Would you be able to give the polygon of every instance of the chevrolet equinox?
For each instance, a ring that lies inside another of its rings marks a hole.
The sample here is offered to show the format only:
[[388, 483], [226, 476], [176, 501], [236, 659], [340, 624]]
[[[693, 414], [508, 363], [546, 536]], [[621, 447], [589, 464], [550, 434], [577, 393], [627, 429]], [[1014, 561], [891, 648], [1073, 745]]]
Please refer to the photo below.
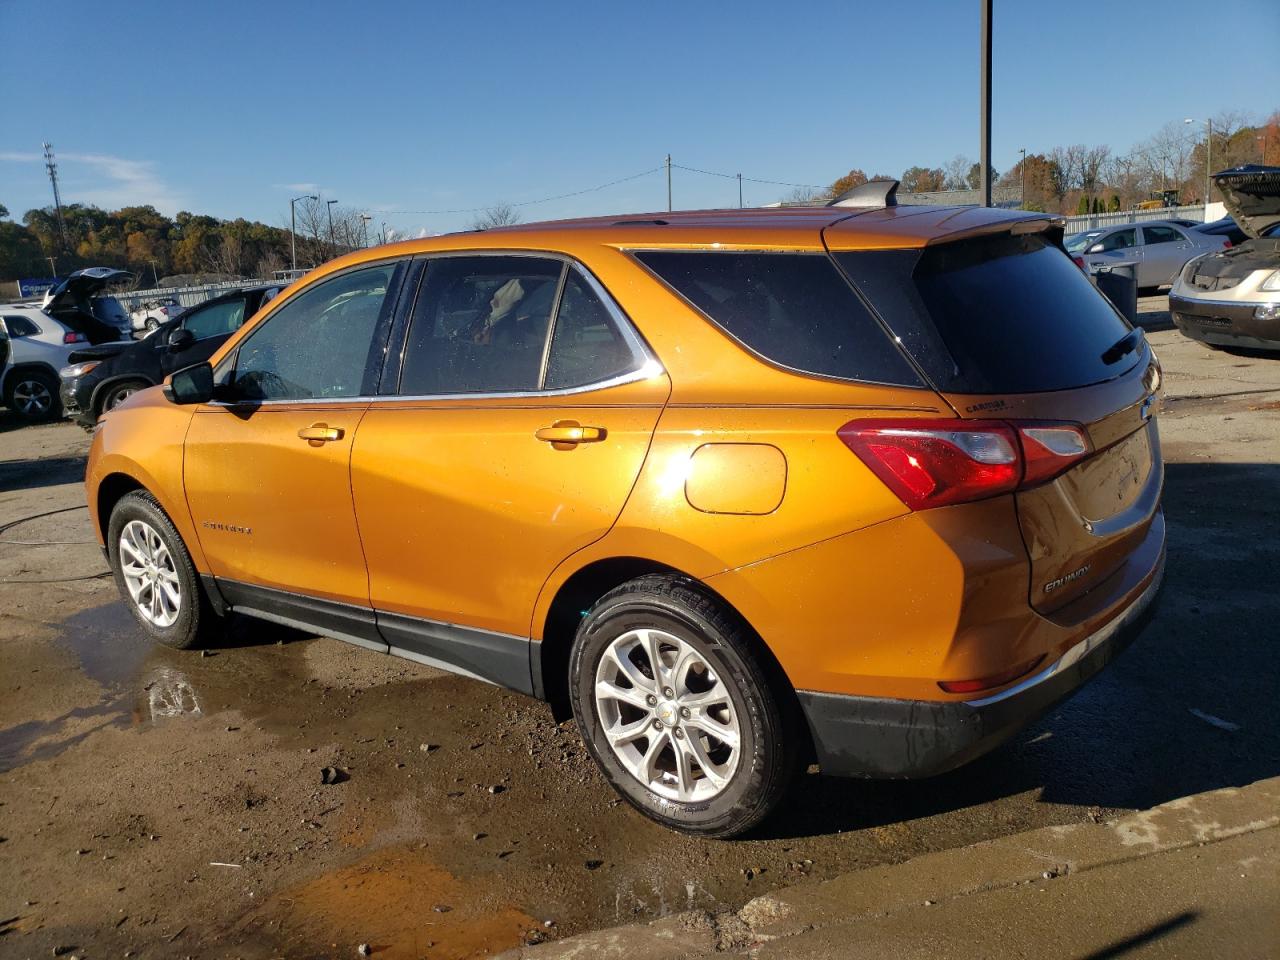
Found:
[[98, 423], [86, 474], [88, 503], [122, 595], [147, 636], [176, 648], [206, 643], [230, 611], [295, 626], [527, 693], [576, 718], [586, 745], [615, 790], [648, 817], [682, 831], [726, 838], [753, 828], [776, 807], [797, 771], [815, 760], [826, 774], [895, 778], [937, 775], [992, 749], [1075, 690], [1122, 650], [1148, 617], [1164, 567], [1163, 470], [1154, 413], [1161, 372], [1150, 348], [1063, 252], [1061, 222], [1040, 214], [894, 205], [893, 187], [875, 183], [837, 205], [583, 219], [416, 240], [351, 253], [313, 272], [268, 304], [209, 359], [132, 396]]

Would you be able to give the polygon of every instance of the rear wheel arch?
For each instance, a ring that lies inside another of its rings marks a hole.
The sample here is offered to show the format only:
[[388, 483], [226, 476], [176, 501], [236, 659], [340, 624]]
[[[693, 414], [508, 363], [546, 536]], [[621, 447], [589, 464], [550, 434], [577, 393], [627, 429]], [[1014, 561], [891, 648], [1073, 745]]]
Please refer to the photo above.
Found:
[[21, 361], [14, 364], [4, 371], [3, 380], [0, 380], [0, 391], [5, 390], [14, 378], [23, 374], [38, 373], [51, 377], [56, 383], [60, 382], [57, 370], [47, 363], [39, 361]]
[[569, 693], [569, 660], [579, 624], [594, 604], [619, 586], [642, 577], [657, 575], [683, 581], [713, 601], [744, 627], [775, 694], [788, 708], [800, 709], [794, 688], [764, 639], [726, 598], [705, 582], [669, 565], [645, 558], [624, 556], [596, 560], [573, 573], [559, 588], [549, 606], [533, 664], [535, 693], [548, 702], [557, 721], [568, 719], [572, 714]]

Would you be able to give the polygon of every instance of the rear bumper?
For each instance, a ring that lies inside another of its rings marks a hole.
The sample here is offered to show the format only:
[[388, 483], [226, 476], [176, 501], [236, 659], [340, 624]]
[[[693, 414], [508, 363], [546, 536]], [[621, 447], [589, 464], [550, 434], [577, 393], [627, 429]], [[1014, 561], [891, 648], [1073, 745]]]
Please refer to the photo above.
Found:
[[1152, 615], [1165, 570], [1163, 549], [1149, 584], [1117, 617], [1075, 645], [1052, 665], [995, 696], [969, 701], [938, 702], [867, 697], [801, 691], [797, 692], [812, 734], [820, 766], [825, 774], [893, 779], [928, 777], [954, 769], [988, 752], [1063, 701], [1112, 661], [1138, 636]]
[[1254, 316], [1255, 309], [1266, 302], [1262, 301], [1248, 303], [1192, 299], [1171, 294], [1169, 300], [1172, 320], [1184, 335], [1202, 342], [1219, 345], [1271, 350], [1280, 350], [1280, 319], [1259, 319]]

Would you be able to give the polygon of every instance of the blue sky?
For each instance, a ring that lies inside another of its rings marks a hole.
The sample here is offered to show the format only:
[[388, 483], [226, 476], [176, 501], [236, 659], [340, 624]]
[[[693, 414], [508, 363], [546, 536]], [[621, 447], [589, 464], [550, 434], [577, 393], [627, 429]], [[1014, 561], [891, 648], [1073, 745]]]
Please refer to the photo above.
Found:
[[[289, 196], [317, 191], [409, 233], [462, 229], [474, 214], [433, 212], [568, 193], [660, 166], [669, 151], [677, 164], [770, 180], [824, 185], [852, 167], [896, 175], [913, 163], [939, 166], [958, 153], [978, 157], [978, 0], [909, 3], [735, 3], [381, 2], [88, 2], [84, 0], [0, 0], [0, 32], [9, 53], [0, 59], [0, 200], [15, 214], [52, 202], [38, 151], [47, 138], [58, 154], [64, 199], [112, 207], [131, 202], [287, 225]], [[1081, 4], [1047, 0], [995, 0], [994, 163], [1008, 170], [1023, 145], [1033, 152], [1066, 143], [1105, 143], [1121, 153], [1171, 120], [1241, 109], [1258, 119], [1280, 106], [1280, 2], [1245, 0], [1230, 5], [1230, 26], [1202, 0]], [[656, 173], [581, 196], [519, 208], [524, 220], [666, 208], [665, 179]], [[736, 181], [675, 170], [676, 207], [737, 205]], [[789, 188], [747, 182], [746, 203], [772, 202]]]

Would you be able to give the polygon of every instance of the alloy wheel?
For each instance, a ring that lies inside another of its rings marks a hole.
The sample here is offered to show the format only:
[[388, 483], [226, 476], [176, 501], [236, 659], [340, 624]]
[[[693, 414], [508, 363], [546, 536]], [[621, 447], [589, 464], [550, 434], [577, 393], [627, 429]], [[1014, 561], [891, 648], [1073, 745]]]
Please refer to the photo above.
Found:
[[604, 735], [615, 757], [636, 779], [659, 796], [680, 802], [705, 802], [720, 794], [731, 782], [741, 758], [741, 729], [736, 709], [725, 681], [694, 646], [674, 635], [657, 629], [635, 629], [618, 636], [605, 650], [595, 671], [594, 700]]
[[42, 417], [50, 411], [53, 401], [53, 396], [46, 384], [39, 380], [28, 380], [18, 383], [15, 387], [13, 393], [14, 406], [21, 415], [30, 418]]
[[124, 581], [133, 602], [144, 619], [158, 627], [169, 627], [176, 621], [181, 610], [182, 595], [180, 582], [174, 560], [168, 548], [155, 528], [142, 520], [130, 520], [122, 530], [119, 541], [119, 560]]

